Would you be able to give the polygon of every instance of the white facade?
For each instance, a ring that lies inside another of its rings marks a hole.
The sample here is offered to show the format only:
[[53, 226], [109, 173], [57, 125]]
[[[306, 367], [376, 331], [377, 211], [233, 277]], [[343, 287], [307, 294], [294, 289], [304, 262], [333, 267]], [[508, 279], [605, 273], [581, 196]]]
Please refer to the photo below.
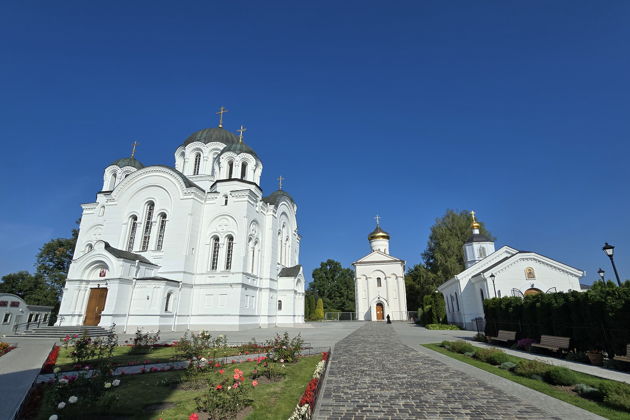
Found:
[[357, 320], [377, 321], [385, 320], [389, 314], [391, 320], [407, 320], [407, 309], [405, 285], [404, 280], [405, 262], [389, 255], [389, 235], [378, 227], [368, 236], [372, 252], [354, 263], [355, 271], [355, 304]]
[[7, 293], [0, 293], [0, 336], [14, 333], [17, 327], [21, 332], [29, 327], [34, 328], [40, 326], [48, 326], [53, 306], [28, 305], [23, 299], [16, 295]]
[[580, 279], [585, 272], [533, 252], [517, 250], [508, 246], [504, 246], [498, 250], [494, 251], [494, 243], [479, 233], [479, 225], [473, 222], [473, 234], [464, 246], [466, 269], [437, 288], [444, 295], [448, 321], [470, 330], [477, 329], [475, 318], [484, 318], [483, 300], [487, 298], [511, 296], [521, 296], [534, 293], [556, 292], [565, 292], [573, 290], [581, 290]]
[[[299, 261], [300, 238], [296, 218], [297, 205], [286, 192], [279, 190], [264, 198], [259, 184], [263, 165], [254, 151], [235, 135], [220, 127], [201, 130], [190, 136], [175, 152], [175, 168], [158, 165], [145, 167], [133, 157], [120, 160], [105, 168], [102, 189], [92, 203], [84, 204], [76, 250], [65, 286], [57, 325], [81, 325], [96, 322], [102, 326], [116, 325], [118, 330], [135, 331], [136, 326], [163, 330], [206, 329], [233, 329], [304, 322], [304, 276]], [[106, 298], [100, 309], [97, 295], [105, 294]]]

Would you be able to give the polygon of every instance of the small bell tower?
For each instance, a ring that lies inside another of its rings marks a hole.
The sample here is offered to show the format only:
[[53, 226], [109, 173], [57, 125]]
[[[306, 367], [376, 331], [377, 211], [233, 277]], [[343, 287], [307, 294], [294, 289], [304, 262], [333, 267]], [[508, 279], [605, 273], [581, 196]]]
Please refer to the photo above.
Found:
[[471, 226], [472, 230], [472, 234], [463, 247], [465, 263], [465, 268], [468, 268], [495, 252], [495, 243], [489, 239], [484, 235], [480, 233], [480, 225], [475, 217], [476, 213], [471, 210], [472, 222]]

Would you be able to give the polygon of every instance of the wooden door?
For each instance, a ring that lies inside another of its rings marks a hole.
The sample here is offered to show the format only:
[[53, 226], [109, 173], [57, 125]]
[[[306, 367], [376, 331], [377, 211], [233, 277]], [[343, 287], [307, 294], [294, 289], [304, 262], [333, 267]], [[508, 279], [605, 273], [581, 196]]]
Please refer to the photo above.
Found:
[[377, 320], [383, 320], [384, 318], [384, 311], [383, 306], [381, 303], [377, 303], [376, 308], [376, 316]]
[[84, 321], [84, 325], [91, 326], [96, 326], [100, 323], [101, 315], [105, 305], [107, 294], [108, 289], [104, 288], [90, 288], [90, 293]]

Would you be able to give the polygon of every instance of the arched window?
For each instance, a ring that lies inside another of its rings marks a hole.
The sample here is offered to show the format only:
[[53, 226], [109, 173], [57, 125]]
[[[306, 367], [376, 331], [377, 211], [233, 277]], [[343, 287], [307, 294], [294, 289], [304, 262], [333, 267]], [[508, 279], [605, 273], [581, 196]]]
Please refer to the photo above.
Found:
[[280, 300], [278, 300], [278, 311], [281, 311], [282, 309], [282, 301]]
[[87, 253], [93, 250], [93, 245], [90, 243], [88, 243], [85, 248], [85, 253]]
[[232, 178], [233, 174], [234, 164], [232, 160], [231, 159], [228, 163], [228, 169], [227, 178]]
[[231, 270], [233, 251], [234, 238], [230, 235], [228, 235], [226, 239], [226, 255], [225, 270]]
[[282, 239], [281, 232], [278, 232], [277, 250], [278, 256], [278, 264], [281, 264], [282, 262]]
[[211, 255], [211, 269], [212, 271], [216, 271], [218, 267], [219, 247], [219, 238], [215, 236], [215, 237], [212, 238]]
[[112, 173], [111, 177], [110, 178], [109, 191], [113, 190], [116, 184], [116, 181], [117, 177], [116, 173]]
[[224, 205], [227, 206], [228, 204], [228, 195], [226, 195], [228, 194], [224, 195]]
[[377, 287], [381, 287], [382, 286], [381, 279], [380, 277], [377, 277]]
[[201, 159], [201, 152], [200, 154], [199, 152], [195, 154], [194, 162], [193, 175], [197, 175], [199, 174]]
[[164, 213], [160, 213], [158, 217], [158, 233], [156, 245], [156, 250], [160, 251], [163, 247], [164, 238], [166, 225], [167, 221], [166, 214]]
[[450, 295], [450, 300], [451, 312], [454, 312], [455, 310], [454, 298], [453, 295]]
[[165, 306], [164, 310], [167, 312], [172, 312], [172, 299], [173, 293], [171, 292], [169, 292], [166, 297]]
[[247, 162], [242, 162], [241, 165], [241, 179], [246, 179], [247, 171], [247, 166], [248, 168]]
[[479, 249], [479, 254], [480, 258], [485, 258], [487, 255], [485, 247], [481, 246]]
[[458, 296], [456, 292], [455, 295], [455, 300], [457, 308], [458, 313], [460, 310], [459, 302], [458, 300]]
[[137, 227], [137, 217], [134, 215], [130, 217], [129, 222], [129, 230], [127, 244], [127, 251], [131, 252], [132, 251], [133, 251], [136, 233]]
[[145, 216], [143, 234], [142, 240], [141, 251], [147, 251], [148, 249], [150, 238], [152, 223], [153, 214], [154, 208], [154, 204], [151, 200], [146, 204]]
[[250, 273], [254, 274], [255, 268], [255, 261], [256, 251], [256, 247], [255, 243], [252, 243], [251, 252], [251, 268]]

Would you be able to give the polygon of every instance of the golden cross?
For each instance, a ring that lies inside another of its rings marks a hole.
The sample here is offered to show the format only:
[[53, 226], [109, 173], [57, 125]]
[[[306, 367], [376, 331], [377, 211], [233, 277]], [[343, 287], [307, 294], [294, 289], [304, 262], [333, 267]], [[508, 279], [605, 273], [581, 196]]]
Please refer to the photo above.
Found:
[[229, 112], [230, 111], [226, 109], [222, 106], [221, 105], [219, 112], [216, 112], [217, 115], [220, 115], [220, 119], [218, 127], [221, 128], [223, 128], [223, 114], [227, 112]]
[[134, 158], [136, 149], [136, 147], [139, 143], [136, 141], [134, 141], [132, 145], [132, 149], [131, 158]]
[[377, 214], [374, 218], [376, 221], [377, 226], [380, 226], [380, 221], [381, 217]]
[[287, 179], [281, 176], [278, 176], [280, 177], [276, 179], [279, 181], [279, 190], [282, 190], [282, 184], [283, 180]]
[[476, 222], [475, 217], [475, 213], [476, 215], [475, 211], [471, 211], [470, 213], [472, 217], [473, 222]]
[[235, 131], [239, 132], [239, 140], [242, 144], [243, 138], [243, 133], [248, 130], [242, 125], [241, 125], [240, 129], [239, 129]]

